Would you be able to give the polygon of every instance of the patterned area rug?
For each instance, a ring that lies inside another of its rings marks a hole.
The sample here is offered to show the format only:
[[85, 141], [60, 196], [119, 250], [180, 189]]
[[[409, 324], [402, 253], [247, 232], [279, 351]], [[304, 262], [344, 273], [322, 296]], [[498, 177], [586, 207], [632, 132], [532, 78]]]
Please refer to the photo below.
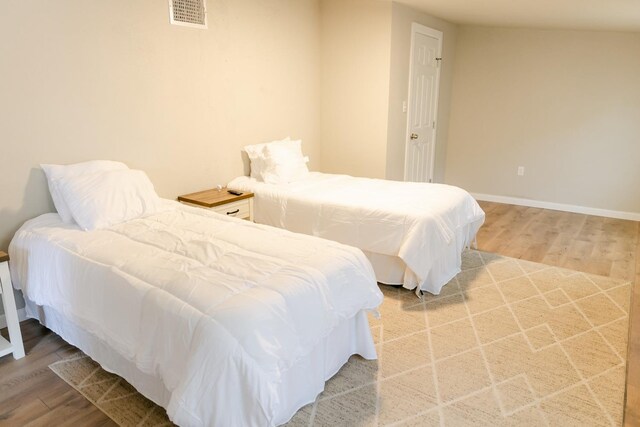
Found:
[[[463, 271], [445, 287], [439, 296], [427, 295], [421, 302], [412, 291], [382, 285], [385, 296], [380, 320], [369, 317], [380, 360], [367, 361], [355, 355], [327, 385], [315, 402], [301, 409], [288, 425], [293, 426], [358, 425], [474, 426], [517, 425], [607, 425], [622, 425], [629, 308], [631, 283], [475, 251], [466, 251], [463, 257]], [[119, 424], [125, 426], [170, 425], [163, 410], [141, 396], [123, 380], [104, 371], [86, 356], [80, 355], [51, 365], [56, 373]]]
[[143, 396], [134, 388], [123, 379], [102, 369], [100, 365], [78, 350], [76, 355], [52, 364], [48, 367], [56, 374], [80, 393], [120, 426], [133, 426], [148, 427], [171, 426], [175, 425], [168, 418], [165, 410]]

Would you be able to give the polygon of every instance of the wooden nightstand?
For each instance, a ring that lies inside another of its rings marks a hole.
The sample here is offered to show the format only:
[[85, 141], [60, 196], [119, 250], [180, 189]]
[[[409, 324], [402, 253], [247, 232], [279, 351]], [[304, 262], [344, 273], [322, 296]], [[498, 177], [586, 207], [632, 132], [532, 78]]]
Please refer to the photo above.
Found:
[[212, 189], [190, 194], [179, 196], [178, 201], [193, 206], [210, 209], [221, 214], [248, 220], [253, 222], [253, 193], [246, 192], [238, 196], [229, 194], [226, 187], [219, 191], [216, 189]]
[[10, 274], [8, 266], [9, 256], [4, 252], [0, 251], [0, 295], [2, 299], [4, 310], [10, 341], [0, 336], [0, 357], [12, 353], [14, 358], [17, 359], [23, 358], [25, 354], [15, 302]]

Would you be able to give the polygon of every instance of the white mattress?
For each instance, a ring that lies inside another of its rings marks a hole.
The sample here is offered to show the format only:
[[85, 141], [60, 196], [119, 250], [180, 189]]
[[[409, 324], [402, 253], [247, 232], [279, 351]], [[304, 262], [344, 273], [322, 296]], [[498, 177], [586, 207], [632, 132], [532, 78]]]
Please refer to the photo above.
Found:
[[[76, 226], [63, 224], [57, 214], [48, 214], [29, 221], [19, 230], [10, 246], [13, 285], [21, 289], [32, 305], [53, 309], [64, 321], [91, 336], [140, 373], [160, 381], [167, 393], [157, 398], [175, 423], [187, 426], [240, 425], [274, 425], [285, 421], [302, 405], [314, 399], [333, 367], [318, 365], [304, 388], [281, 388], [300, 364], [308, 363], [336, 329], [362, 318], [364, 310], [376, 309], [382, 299], [371, 266], [359, 249], [251, 223], [168, 201], [165, 212], [98, 231], [82, 232]], [[341, 343], [369, 358], [376, 356], [368, 328], [357, 328], [359, 344]], [[116, 366], [104, 366], [134, 381]], [[83, 350], [83, 342], [72, 342]], [[288, 395], [293, 389], [298, 395]]]
[[407, 289], [418, 289], [438, 294], [443, 286], [460, 271], [462, 249], [472, 242], [485, 217], [484, 212], [469, 193], [457, 187], [440, 184], [401, 182], [311, 172], [306, 179], [288, 184], [274, 185], [261, 182], [249, 177], [239, 177], [227, 184], [231, 188], [254, 193], [254, 217], [257, 222], [329, 239], [360, 248], [368, 254], [377, 272], [388, 272], [399, 264], [392, 259], [399, 258], [405, 270], [398, 275], [397, 270], [377, 278], [384, 283], [389, 283], [388, 278], [398, 277]]

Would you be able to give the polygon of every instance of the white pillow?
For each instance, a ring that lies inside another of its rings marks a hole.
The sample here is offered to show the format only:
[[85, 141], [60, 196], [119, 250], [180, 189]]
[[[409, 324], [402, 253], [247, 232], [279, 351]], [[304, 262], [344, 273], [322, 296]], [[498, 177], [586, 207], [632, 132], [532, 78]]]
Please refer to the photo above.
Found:
[[145, 173], [141, 171], [128, 169], [94, 173], [59, 179], [58, 188], [74, 219], [81, 228], [86, 231], [104, 228], [133, 219], [155, 213], [161, 210], [161, 201], [155, 192], [154, 187]]
[[41, 167], [44, 171], [47, 178], [50, 193], [54, 203], [55, 207], [63, 222], [68, 223], [73, 223], [73, 218], [70, 211], [60, 193], [57, 182], [59, 179], [68, 178], [85, 174], [90, 174], [98, 172], [114, 170], [124, 170], [129, 169], [124, 163], [104, 160], [99, 160], [95, 161], [91, 161], [69, 165], [62, 165], [42, 164]]
[[288, 141], [283, 144], [270, 144], [264, 147], [263, 152], [265, 163], [263, 175], [263, 182], [273, 184], [283, 184], [301, 180], [305, 178], [309, 172], [307, 165], [309, 158], [302, 155], [301, 143], [300, 139], [295, 141]]
[[289, 136], [286, 139], [269, 142], [245, 146], [244, 149], [246, 151], [251, 163], [250, 168], [250, 177], [259, 180], [263, 180], [262, 176], [266, 165], [264, 155], [264, 148], [271, 144], [278, 144], [285, 143], [291, 140]]

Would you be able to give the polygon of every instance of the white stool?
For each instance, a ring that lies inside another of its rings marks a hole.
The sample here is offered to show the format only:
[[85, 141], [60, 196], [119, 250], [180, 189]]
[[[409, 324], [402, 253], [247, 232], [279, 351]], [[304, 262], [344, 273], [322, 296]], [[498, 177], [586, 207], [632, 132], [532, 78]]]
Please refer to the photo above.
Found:
[[25, 356], [24, 348], [20, 328], [9, 269], [8, 267], [9, 257], [5, 252], [0, 251], [0, 295], [2, 298], [5, 316], [10, 339], [9, 342], [0, 335], [0, 357], [12, 353], [15, 359], [19, 359]]

